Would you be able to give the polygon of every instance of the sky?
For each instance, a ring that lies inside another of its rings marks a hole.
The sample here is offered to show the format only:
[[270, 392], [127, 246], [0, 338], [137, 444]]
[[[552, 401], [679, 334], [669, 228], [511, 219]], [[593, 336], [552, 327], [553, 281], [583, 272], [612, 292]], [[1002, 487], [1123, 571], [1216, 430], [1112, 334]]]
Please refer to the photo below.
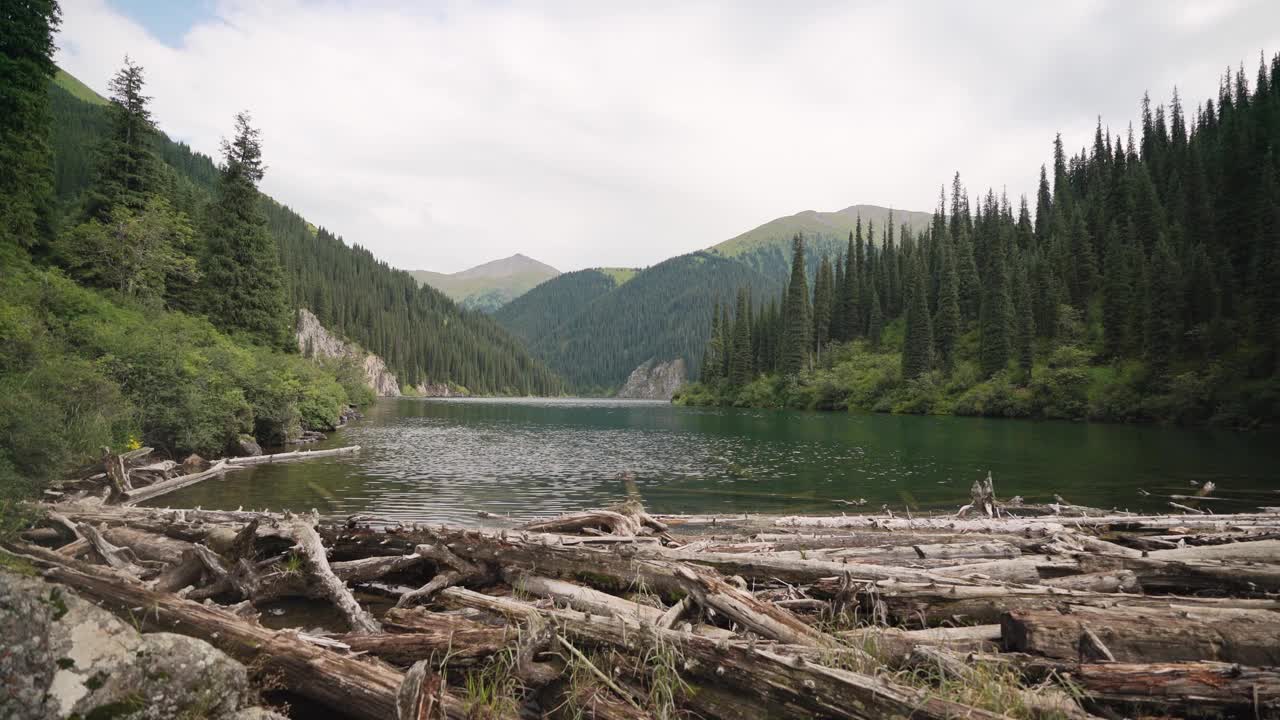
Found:
[[126, 54], [144, 67], [154, 115], [162, 131], [214, 156], [237, 111], [248, 110], [261, 130], [268, 170], [262, 189], [309, 219], [401, 268], [450, 272], [520, 252], [565, 271], [598, 266], [643, 266], [718, 243], [779, 216], [866, 203], [927, 212], [956, 171], [975, 197], [989, 187], [1030, 196], [1058, 131], [1071, 149], [1090, 143], [1099, 116], [1115, 135], [1137, 118], [1144, 90], [1163, 103], [1176, 85], [1188, 109], [1214, 95], [1225, 68], [1242, 64], [1252, 79], [1260, 56], [1280, 52], [1280, 3], [1270, 0], [1006, 2], [591, 2], [453, 2], [234, 0], [63, 0], [58, 64], [101, 93]]

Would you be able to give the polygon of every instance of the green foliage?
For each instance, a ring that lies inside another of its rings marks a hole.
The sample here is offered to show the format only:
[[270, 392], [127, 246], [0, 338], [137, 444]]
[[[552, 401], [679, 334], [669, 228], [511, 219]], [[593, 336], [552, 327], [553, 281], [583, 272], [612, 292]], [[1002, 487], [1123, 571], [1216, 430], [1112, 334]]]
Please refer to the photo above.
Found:
[[911, 283], [911, 291], [905, 319], [905, 335], [902, 356], [902, 375], [908, 379], [914, 379], [929, 371], [933, 363], [933, 342], [932, 325], [929, 313], [929, 301], [925, 279], [923, 262], [917, 259], [913, 264]]
[[54, 32], [61, 18], [58, 4], [53, 0], [32, 0], [4, 6], [4, 30], [0, 37], [0, 243], [31, 248], [51, 236], [51, 202], [53, 194], [49, 139], [47, 87], [56, 70], [52, 61]]
[[206, 224], [206, 246], [201, 265], [204, 276], [200, 307], [215, 324], [228, 331], [243, 331], [269, 345], [284, 348], [290, 343], [291, 316], [286, 303], [284, 280], [274, 240], [268, 233], [257, 185], [264, 173], [259, 134], [246, 113], [236, 115], [236, 133], [233, 141], [223, 141], [224, 163], [215, 202], [209, 208]]

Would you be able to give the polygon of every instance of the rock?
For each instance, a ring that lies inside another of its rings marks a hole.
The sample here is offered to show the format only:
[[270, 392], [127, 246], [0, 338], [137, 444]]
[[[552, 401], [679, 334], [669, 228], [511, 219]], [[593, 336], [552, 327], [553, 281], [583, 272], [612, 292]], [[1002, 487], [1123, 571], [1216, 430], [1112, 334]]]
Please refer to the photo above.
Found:
[[233, 454], [240, 456], [259, 456], [263, 454], [263, 451], [256, 439], [249, 435], [241, 434], [232, 446]]
[[209, 466], [209, 462], [197, 454], [192, 453], [182, 461], [182, 466], [187, 473], [204, 469]]
[[345, 341], [329, 332], [312, 312], [304, 308], [298, 310], [298, 323], [295, 335], [299, 349], [306, 357], [319, 358], [352, 358], [363, 368], [368, 386], [380, 397], [399, 397], [401, 394], [397, 378], [387, 367], [385, 362], [380, 356], [366, 352], [356, 344]]
[[0, 717], [15, 720], [71, 717], [106, 717], [145, 720], [192, 717], [228, 720], [253, 701], [245, 667], [202, 640], [168, 633], [143, 634], [61, 586], [8, 572], [0, 572], [0, 631], [6, 639], [6, 650], [0, 653]]
[[423, 397], [467, 397], [468, 393], [464, 389], [460, 390], [453, 387], [446, 383], [421, 383], [413, 387], [413, 393], [418, 396]]
[[642, 364], [631, 373], [623, 387], [616, 395], [620, 398], [671, 400], [676, 390], [688, 379], [684, 358], [677, 358], [670, 361], [658, 363], [654, 358]]

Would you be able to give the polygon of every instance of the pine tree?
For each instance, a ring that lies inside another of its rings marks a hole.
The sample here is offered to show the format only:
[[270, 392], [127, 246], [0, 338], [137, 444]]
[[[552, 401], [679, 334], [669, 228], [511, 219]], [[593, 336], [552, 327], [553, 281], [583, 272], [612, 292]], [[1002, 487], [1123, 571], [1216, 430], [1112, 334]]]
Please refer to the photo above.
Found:
[[1178, 340], [1181, 333], [1181, 316], [1180, 269], [1165, 235], [1161, 234], [1157, 239], [1152, 252], [1147, 282], [1146, 337], [1146, 353], [1148, 362], [1158, 375], [1163, 373], [1178, 350]]
[[134, 212], [140, 212], [149, 199], [159, 188], [160, 163], [153, 149], [156, 130], [149, 106], [152, 97], [143, 94], [144, 69], [126, 57], [123, 66], [111, 80], [110, 132], [98, 151], [96, 177], [86, 196], [85, 216], [107, 222], [116, 208], [123, 207]]
[[702, 360], [699, 373], [699, 380], [704, 383], [712, 383], [720, 377], [723, 347], [720, 323], [720, 306], [718, 301], [713, 305], [709, 338]]
[[1026, 269], [1022, 267], [1018, 272], [1016, 286], [1016, 299], [1015, 310], [1017, 323], [1015, 342], [1019, 366], [1024, 378], [1030, 378], [1034, 363], [1034, 345], [1036, 333], [1032, 295], [1029, 279]]
[[1128, 254], [1117, 227], [1113, 224], [1108, 233], [1105, 277], [1102, 312], [1103, 332], [1103, 352], [1105, 357], [1109, 359], [1120, 357], [1128, 346], [1129, 315], [1133, 312], [1132, 301], [1131, 272], [1128, 266]]
[[0, 242], [31, 248], [46, 241], [52, 236], [53, 193], [54, 182], [49, 141], [49, 81], [55, 74], [53, 34], [60, 21], [59, 5], [55, 0], [27, 0], [14, 3], [6, 2], [0, 13], [4, 30], [0, 34]]
[[805, 267], [804, 238], [797, 234], [793, 240], [792, 270], [788, 286], [788, 294], [783, 313], [784, 330], [781, 351], [780, 369], [785, 374], [796, 374], [807, 366], [811, 343], [811, 312], [809, 306], [809, 294]]
[[1010, 357], [1012, 333], [1012, 313], [1007, 270], [1002, 257], [998, 256], [992, 262], [991, 269], [983, 289], [979, 323], [979, 366], [984, 377], [990, 377], [1006, 367]]
[[867, 328], [867, 337], [872, 347], [878, 347], [880, 343], [885, 324], [885, 320], [878, 292], [873, 288], [868, 291], [869, 300], [869, 304]]
[[829, 326], [829, 339], [836, 342], [848, 339], [843, 333], [845, 308], [843, 295], [844, 279], [846, 268], [846, 262], [843, 253], [838, 253], [834, 267], [834, 275], [831, 290], [831, 316]]
[[747, 384], [753, 376], [752, 368], [749, 307], [750, 303], [748, 291], [743, 287], [738, 293], [733, 330], [733, 353], [730, 363], [729, 379], [731, 386], [740, 387]]
[[915, 378], [931, 369], [933, 361], [933, 338], [926, 281], [923, 263], [918, 259], [912, 263], [911, 286], [905, 320], [905, 331], [901, 362], [902, 376], [908, 379]]
[[961, 331], [961, 321], [957, 272], [951, 256], [951, 249], [946, 247], [946, 243], [942, 243], [942, 248], [939, 254], [941, 279], [939, 285], [939, 295], [933, 329], [939, 366], [948, 373], [954, 368], [956, 347]]
[[824, 255], [821, 261], [815, 282], [813, 303], [814, 341], [816, 350], [820, 353], [830, 339], [830, 328], [832, 315], [833, 295], [833, 277], [831, 264], [828, 258]]
[[268, 233], [257, 185], [264, 173], [258, 129], [251, 127], [249, 114], [241, 112], [236, 117], [236, 132], [233, 140], [223, 142], [223, 164], [215, 201], [208, 210], [207, 248], [203, 261], [203, 309], [213, 322], [224, 329], [246, 332], [267, 344], [288, 348], [292, 321], [286, 303], [285, 286], [275, 242]]

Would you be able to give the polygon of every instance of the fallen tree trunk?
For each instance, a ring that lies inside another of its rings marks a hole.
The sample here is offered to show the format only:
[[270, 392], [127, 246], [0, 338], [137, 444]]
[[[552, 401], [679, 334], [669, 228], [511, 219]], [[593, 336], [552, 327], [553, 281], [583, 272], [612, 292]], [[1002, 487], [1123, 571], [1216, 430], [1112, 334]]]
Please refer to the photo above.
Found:
[[[247, 665], [278, 673], [288, 690], [330, 707], [340, 708], [352, 717], [374, 720], [396, 717], [396, 696], [404, 676], [389, 666], [339, 654], [303, 640], [293, 631], [273, 631], [243, 620], [221, 608], [188, 601], [166, 593], [155, 592], [128, 581], [111, 572], [63, 558], [57, 554], [26, 546], [19, 549], [22, 557], [48, 568], [46, 578], [67, 585], [83, 595], [104, 603], [128, 621], [140, 620], [148, 628], [201, 638]], [[468, 720], [465, 705], [447, 692], [442, 694], [444, 715], [451, 720]], [[145, 610], [136, 616], [137, 608]]]
[[338, 448], [322, 450], [298, 450], [282, 453], [253, 456], [228, 458], [224, 461], [230, 466], [246, 466], [306, 460], [356, 453], [360, 450], [360, 446], [348, 446]]
[[1059, 659], [1085, 662], [1104, 659], [1119, 662], [1171, 662], [1208, 660], [1262, 666], [1280, 665], [1280, 614], [1267, 611], [1241, 610], [1219, 610], [1205, 611], [1193, 608], [1159, 611], [1151, 609], [1072, 607], [1069, 613], [1055, 609], [1010, 611], [1001, 618], [1002, 639], [1006, 649]]
[[[1151, 591], [1187, 593], [1204, 591], [1275, 592], [1280, 591], [1280, 564], [1262, 564], [1246, 562], [1226, 562], [1219, 560], [1169, 560], [1152, 558], [1082, 555], [1078, 557], [1082, 570], [1089, 572], [1102, 572], [1124, 570], [1133, 572], [1144, 589]], [[1280, 561], [1280, 556], [1271, 556], [1270, 561]]]
[[222, 474], [232, 467], [227, 460], [222, 460], [204, 471], [181, 476], [143, 487], [129, 490], [120, 494], [120, 503], [127, 505], [131, 505], [158, 497], [218, 475]]
[[866, 675], [824, 666], [739, 643], [717, 641], [688, 634], [642, 626], [620, 618], [602, 618], [569, 611], [537, 608], [508, 598], [496, 598], [459, 588], [450, 588], [441, 592], [441, 597], [459, 605], [492, 611], [520, 620], [540, 617], [588, 643], [616, 648], [633, 656], [659, 644], [670, 644], [683, 658], [683, 669], [716, 685], [731, 687], [758, 700], [767, 717], [784, 718], [841, 717], [867, 720], [912, 718], [918, 720], [964, 717], [976, 720], [995, 720], [1003, 716], [934, 697], [927, 692], [904, 687]]
[[377, 633], [380, 629], [378, 622], [359, 605], [343, 582], [335, 576], [330, 566], [320, 538], [313, 526], [306, 521], [298, 520], [290, 525], [289, 534], [297, 541], [297, 547], [311, 575], [322, 591], [342, 613], [354, 631], [362, 633]]

